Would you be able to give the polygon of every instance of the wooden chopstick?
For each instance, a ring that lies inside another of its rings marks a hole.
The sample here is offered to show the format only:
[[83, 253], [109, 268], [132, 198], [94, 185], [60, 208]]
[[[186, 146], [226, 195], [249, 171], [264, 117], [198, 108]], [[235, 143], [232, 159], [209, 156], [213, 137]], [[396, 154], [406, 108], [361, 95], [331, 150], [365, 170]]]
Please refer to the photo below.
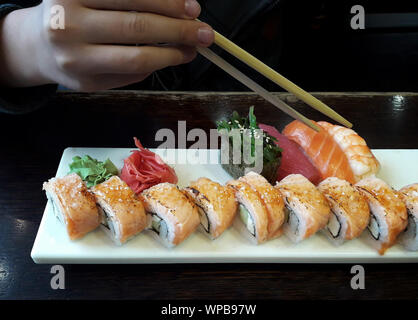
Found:
[[353, 128], [353, 124], [351, 123], [324, 103], [299, 87], [249, 53], [216, 31], [215, 32], [215, 43], [216, 44], [223, 49], [263, 75], [287, 91], [293, 94], [301, 100], [315, 109], [341, 124], [349, 128]]
[[197, 49], [200, 54], [232, 76], [239, 81], [258, 94], [278, 108], [293, 118], [302, 122], [314, 130], [319, 132], [320, 128], [313, 122], [292, 108], [284, 102], [275, 96], [270, 93], [265, 89], [252, 80], [230, 64], [209, 49], [203, 48], [198, 47]]

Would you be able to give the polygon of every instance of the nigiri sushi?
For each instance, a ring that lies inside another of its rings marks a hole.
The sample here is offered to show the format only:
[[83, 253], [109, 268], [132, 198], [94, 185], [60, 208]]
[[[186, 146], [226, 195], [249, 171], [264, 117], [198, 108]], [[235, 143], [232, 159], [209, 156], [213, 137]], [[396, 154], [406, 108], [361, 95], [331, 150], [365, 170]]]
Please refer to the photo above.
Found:
[[266, 241], [269, 235], [268, 229], [269, 217], [268, 219], [269, 214], [259, 194], [254, 190], [246, 182], [239, 180], [233, 180], [228, 182], [227, 186], [233, 189], [235, 193], [235, 196], [239, 204], [239, 208], [240, 218], [237, 225], [240, 232], [252, 242], [256, 244], [260, 244]]
[[186, 194], [180, 191], [177, 186], [169, 183], [161, 183], [141, 192], [141, 196], [146, 212], [152, 217], [152, 222], [149, 228], [165, 246], [170, 247], [178, 245], [193, 233], [200, 223], [199, 213], [197, 207], [189, 198]]
[[200, 216], [200, 223], [207, 235], [214, 239], [220, 236], [226, 229], [230, 227], [237, 213], [237, 204], [234, 193], [230, 188], [221, 185], [207, 178], [199, 178], [198, 180], [193, 182], [186, 188], [184, 190], [195, 203], [197, 205]]
[[47, 197], [52, 205], [55, 216], [65, 225], [68, 236], [72, 240], [81, 238], [89, 232], [97, 228], [100, 224], [99, 213], [93, 194], [90, 193], [82, 179], [77, 174], [73, 173], [61, 178], [53, 178], [43, 184], [43, 188], [46, 192]]
[[324, 231], [333, 243], [340, 246], [344, 241], [353, 239], [361, 235], [369, 223], [370, 215], [368, 204], [364, 196], [352, 185], [347, 181], [334, 177], [330, 177], [321, 182], [318, 186], [318, 190], [327, 198], [332, 213], [329, 221]]
[[329, 206], [325, 197], [310, 181], [300, 174], [293, 174], [288, 176], [275, 185], [280, 191], [284, 199], [285, 205], [287, 212], [287, 218], [284, 227], [284, 233], [295, 243], [299, 242], [313, 235], [319, 230], [325, 228], [331, 215], [331, 211]]
[[260, 128], [278, 140], [274, 142], [282, 149], [282, 156], [280, 165], [277, 174], [277, 181], [281, 180], [290, 174], [301, 174], [304, 176], [314, 184], [317, 185], [321, 180], [320, 172], [318, 170], [311, 162], [299, 145], [282, 134], [274, 127], [263, 124], [259, 124]]
[[405, 187], [400, 190], [399, 191], [401, 198], [406, 205], [408, 213], [408, 224], [406, 229], [400, 235], [399, 239], [400, 243], [404, 245], [408, 250], [414, 251], [418, 251], [418, 237], [417, 233], [418, 215], [418, 185], [417, 183]]
[[370, 239], [372, 245], [378, 250], [379, 254], [383, 255], [387, 249], [391, 247], [395, 243], [398, 236], [406, 227], [408, 220], [406, 207], [401, 199], [399, 194], [395, 191], [382, 180], [373, 176], [359, 181], [356, 185], [358, 189], [367, 199], [369, 206], [371, 215], [368, 229], [371, 236]]
[[300, 145], [312, 162], [320, 172], [322, 181], [328, 177], [337, 177], [351, 183], [355, 183], [355, 178], [346, 156], [330, 134], [324, 129], [317, 132], [299, 121], [295, 120], [285, 127], [283, 134]]
[[95, 195], [97, 204], [101, 213], [101, 222], [102, 228], [105, 232], [116, 244], [121, 245], [145, 229], [149, 222], [145, 212], [144, 206], [127, 184], [117, 176], [113, 176], [112, 178], [92, 188], [92, 191]]
[[345, 154], [348, 160], [351, 169], [352, 169], [354, 176], [356, 182], [369, 176], [377, 174], [380, 168], [379, 162], [368, 147], [364, 139], [359, 136], [354, 130], [322, 121], [317, 123], [330, 134]]
[[284, 202], [279, 191], [272, 186], [264, 177], [254, 172], [248, 172], [245, 176], [240, 178], [240, 180], [248, 184], [253, 190], [257, 192], [267, 210], [267, 216], [268, 220], [267, 231], [268, 231], [267, 240], [274, 239], [282, 234], [282, 226], [284, 222], [285, 214], [284, 206]]

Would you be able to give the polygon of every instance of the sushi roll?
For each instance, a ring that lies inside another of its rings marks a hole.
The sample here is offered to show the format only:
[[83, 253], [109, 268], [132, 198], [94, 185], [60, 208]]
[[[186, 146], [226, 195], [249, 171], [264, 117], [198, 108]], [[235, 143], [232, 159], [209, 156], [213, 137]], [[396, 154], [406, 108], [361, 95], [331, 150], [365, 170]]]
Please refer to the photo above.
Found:
[[56, 217], [65, 225], [68, 236], [72, 240], [81, 238], [89, 232], [97, 228], [100, 224], [99, 213], [94, 197], [89, 191], [80, 177], [74, 173], [61, 178], [53, 178], [43, 184], [43, 190], [45, 190], [48, 199], [52, 205], [53, 211]]
[[227, 186], [233, 189], [235, 194], [235, 197], [239, 204], [239, 209], [240, 219], [237, 219], [237, 226], [239, 231], [252, 242], [256, 244], [260, 244], [268, 240], [268, 229], [269, 215], [267, 209], [258, 193], [248, 184], [242, 180], [239, 179], [228, 182]]
[[380, 164], [379, 162], [368, 147], [364, 139], [359, 136], [354, 130], [340, 126], [331, 124], [327, 122], [322, 121], [317, 123], [328, 132], [346, 155], [350, 166], [353, 172], [356, 183], [357, 182], [369, 176], [377, 174], [380, 168]]
[[418, 184], [413, 184], [403, 188], [399, 191], [401, 198], [406, 205], [408, 214], [408, 224], [406, 229], [400, 235], [399, 240], [401, 244], [405, 246], [409, 250], [414, 251], [418, 251], [418, 237], [417, 233], [418, 215]]
[[105, 232], [117, 245], [121, 245], [145, 229], [145, 227], [149, 224], [147, 218], [144, 207], [140, 200], [136, 197], [135, 193], [130, 189], [128, 185], [117, 176], [113, 176], [112, 178], [92, 188], [92, 191], [95, 195], [97, 204], [101, 213], [101, 222], [102, 228]]
[[344, 241], [353, 239], [361, 235], [369, 223], [370, 215], [368, 204], [364, 196], [352, 185], [347, 181], [334, 177], [330, 177], [321, 182], [318, 186], [318, 190], [327, 198], [331, 211], [331, 216], [326, 228], [323, 229], [325, 233], [334, 244], [341, 245]]
[[233, 190], [218, 183], [214, 182], [207, 178], [199, 178], [198, 180], [193, 182], [184, 190], [197, 206], [200, 217], [200, 224], [207, 235], [214, 239], [220, 236], [232, 224], [237, 212], [237, 204]]
[[401, 199], [399, 194], [395, 191], [382, 180], [373, 176], [364, 179], [357, 183], [356, 185], [358, 189], [366, 198], [368, 202], [371, 216], [368, 228], [370, 236], [369, 239], [372, 245], [381, 255], [396, 242], [396, 240], [400, 233], [406, 228], [408, 220], [406, 207]]
[[291, 174], [275, 185], [280, 191], [284, 199], [287, 215], [284, 227], [284, 232], [293, 242], [297, 243], [313, 235], [319, 230], [325, 228], [331, 215], [331, 210], [324, 195], [307, 179], [303, 176], [299, 174]]
[[149, 228], [165, 246], [170, 247], [178, 245], [193, 233], [200, 223], [199, 215], [197, 207], [189, 198], [186, 194], [180, 191], [175, 185], [168, 183], [162, 183], [145, 190], [141, 194], [141, 200], [143, 201], [147, 214], [151, 216], [152, 222]]
[[284, 202], [281, 195], [279, 191], [272, 186], [264, 177], [254, 172], [250, 172], [244, 176], [239, 179], [246, 183], [258, 194], [267, 210], [267, 216], [268, 220], [267, 231], [268, 231], [267, 240], [270, 240], [278, 237], [283, 234], [282, 226], [284, 222], [285, 214]]

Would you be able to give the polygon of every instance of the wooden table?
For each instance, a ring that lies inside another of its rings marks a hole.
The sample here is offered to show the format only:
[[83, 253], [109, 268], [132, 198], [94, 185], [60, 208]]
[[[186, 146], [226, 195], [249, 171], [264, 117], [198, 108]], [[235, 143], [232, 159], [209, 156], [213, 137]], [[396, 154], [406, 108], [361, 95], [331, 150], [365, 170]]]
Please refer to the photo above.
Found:
[[[416, 264], [365, 265], [366, 275], [366, 290], [351, 290], [351, 265], [267, 264], [198, 264], [166, 265], [66, 265], [66, 290], [55, 290], [50, 289], [51, 265], [35, 265], [29, 256], [46, 202], [45, 196], [41, 189], [42, 182], [54, 176], [63, 150], [67, 147], [133, 147], [133, 136], [138, 136], [146, 147], [156, 147], [161, 143], [154, 141], [155, 132], [162, 127], [177, 130], [177, 120], [187, 120], [187, 129], [198, 128], [208, 130], [215, 127], [215, 122], [236, 109], [244, 115], [251, 105], [255, 105], [257, 119], [261, 122], [274, 125], [281, 129], [290, 119], [254, 94], [200, 93], [154, 93], [113, 91], [93, 94], [75, 93], [59, 93], [45, 108], [22, 117], [0, 114], [0, 299], [186, 299], [190, 298], [209, 299], [227, 298], [232, 299], [329, 299], [417, 298], [418, 289], [418, 269]], [[365, 137], [371, 148], [418, 148], [418, 94], [334, 93], [319, 93], [318, 97], [341, 113], [355, 124], [355, 129]], [[281, 98], [309, 117], [317, 120], [324, 119], [288, 94], [279, 94]]]

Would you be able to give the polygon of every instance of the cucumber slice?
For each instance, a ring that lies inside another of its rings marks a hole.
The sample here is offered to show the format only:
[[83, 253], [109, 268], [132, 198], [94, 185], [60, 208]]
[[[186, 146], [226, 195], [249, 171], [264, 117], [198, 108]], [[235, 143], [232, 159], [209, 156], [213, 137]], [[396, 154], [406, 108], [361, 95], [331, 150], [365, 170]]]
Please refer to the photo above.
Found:
[[337, 215], [333, 212], [328, 223], [327, 227], [333, 238], [337, 238], [339, 236], [341, 229], [341, 224], [339, 220]]
[[251, 234], [252, 234], [254, 237], [256, 233], [255, 228], [255, 224], [252, 217], [247, 209], [244, 205], [240, 204], [240, 216], [242, 220]]
[[200, 222], [204, 229], [207, 233], [210, 233], [210, 227], [209, 220], [206, 213], [202, 207], [198, 206], [198, 210], [200, 217]]
[[412, 234], [414, 238], [416, 237], [417, 233], [417, 225], [415, 222], [414, 216], [412, 214], [409, 209], [407, 210], [408, 216], [408, 222], [407, 226], [404, 231], [405, 234], [408, 233]]
[[57, 203], [54, 201], [53, 197], [48, 197], [52, 204], [53, 210], [55, 216], [61, 223], [65, 224], [64, 220], [62, 216], [62, 214], [59, 208]]
[[368, 229], [370, 233], [375, 240], [379, 240], [380, 234], [380, 227], [378, 222], [375, 216], [373, 215], [371, 215], [371, 218], [368, 227]]
[[160, 224], [159, 235], [162, 239], [166, 241], [168, 237], [168, 230], [167, 225], [165, 221], [161, 220]]
[[286, 222], [291, 228], [291, 229], [295, 235], [297, 235], [299, 231], [299, 220], [296, 214], [290, 207], [287, 203], [285, 206], [285, 210]]
[[160, 231], [161, 223], [162, 219], [156, 215], [154, 215], [156, 214], [152, 215], [152, 219], [151, 224], [152, 229], [158, 233], [159, 235]]
[[168, 230], [167, 225], [164, 220], [161, 219], [158, 215], [154, 214], [152, 216], [151, 226], [152, 230], [156, 232], [162, 239], [166, 239], [168, 236]]

